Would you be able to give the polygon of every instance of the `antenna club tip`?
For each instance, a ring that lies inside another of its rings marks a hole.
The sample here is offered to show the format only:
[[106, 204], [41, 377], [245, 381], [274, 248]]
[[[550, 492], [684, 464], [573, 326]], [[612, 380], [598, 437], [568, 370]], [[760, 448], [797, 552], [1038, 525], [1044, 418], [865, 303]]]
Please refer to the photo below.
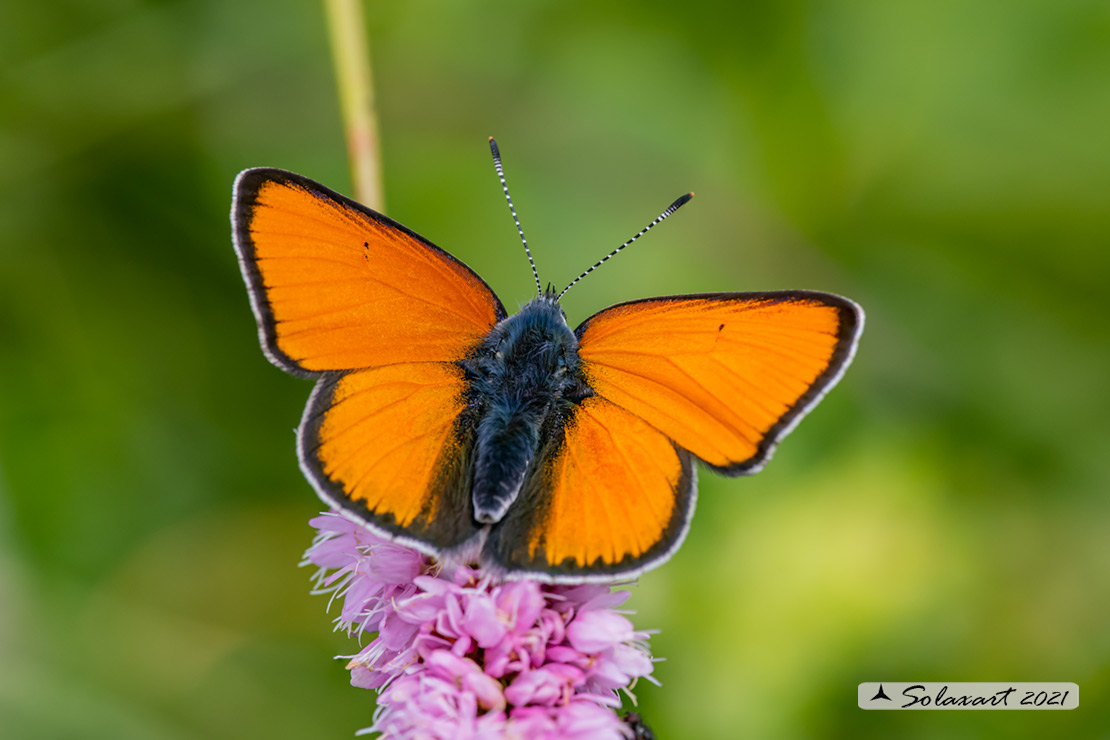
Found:
[[683, 195], [676, 199], [668, 209], [668, 211], [672, 213], [692, 199], [694, 195], [693, 191]]
[[490, 136], [488, 139], [491, 151], [495, 156], [499, 156], [499, 148], [493, 136]]

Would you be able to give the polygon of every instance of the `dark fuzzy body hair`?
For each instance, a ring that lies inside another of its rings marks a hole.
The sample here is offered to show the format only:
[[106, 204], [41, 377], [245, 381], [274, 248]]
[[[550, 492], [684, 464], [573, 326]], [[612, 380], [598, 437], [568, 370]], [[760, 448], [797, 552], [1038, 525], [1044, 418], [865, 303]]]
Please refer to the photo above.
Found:
[[473, 355], [462, 362], [469, 385], [468, 410], [477, 420], [472, 497], [475, 520], [484, 523], [494, 523], [500, 520], [516, 498], [526, 473], [545, 438], [562, 430], [561, 422], [573, 405], [592, 393], [580, 375], [576, 336], [567, 325], [564, 313], [551, 294], [543, 294], [525, 305], [519, 313], [498, 323]]

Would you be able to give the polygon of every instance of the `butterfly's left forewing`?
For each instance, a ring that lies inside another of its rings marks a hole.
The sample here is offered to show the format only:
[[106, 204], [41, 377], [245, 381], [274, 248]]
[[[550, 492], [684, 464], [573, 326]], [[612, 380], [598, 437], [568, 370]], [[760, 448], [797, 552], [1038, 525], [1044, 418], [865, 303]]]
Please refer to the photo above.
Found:
[[409, 362], [457, 361], [506, 314], [497, 297], [481, 278], [460, 261], [398, 223], [307, 178], [277, 169], [260, 168], [242, 171], [235, 183], [232, 217], [235, 244], [258, 322], [264, 352], [280, 367], [297, 376]]
[[473, 430], [464, 417], [463, 377], [459, 367], [450, 363], [406, 363], [325, 376], [318, 384], [307, 407], [298, 437], [300, 465], [324, 499], [386, 534], [437, 550], [457, 547], [477, 533], [469, 502], [470, 480], [467, 465]]

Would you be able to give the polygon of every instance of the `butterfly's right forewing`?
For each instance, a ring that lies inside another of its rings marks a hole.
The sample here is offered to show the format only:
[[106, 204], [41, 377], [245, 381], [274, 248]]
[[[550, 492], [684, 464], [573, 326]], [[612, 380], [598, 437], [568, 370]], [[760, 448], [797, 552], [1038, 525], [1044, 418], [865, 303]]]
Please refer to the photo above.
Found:
[[766, 461], [777, 444], [839, 379], [853, 356], [863, 324], [863, 312], [854, 302], [831, 294], [803, 291], [762, 293], [709, 294], [648, 299], [613, 306], [588, 319], [578, 328], [579, 351], [587, 381], [595, 392], [643, 420], [717, 470], [730, 476], [757, 472]]

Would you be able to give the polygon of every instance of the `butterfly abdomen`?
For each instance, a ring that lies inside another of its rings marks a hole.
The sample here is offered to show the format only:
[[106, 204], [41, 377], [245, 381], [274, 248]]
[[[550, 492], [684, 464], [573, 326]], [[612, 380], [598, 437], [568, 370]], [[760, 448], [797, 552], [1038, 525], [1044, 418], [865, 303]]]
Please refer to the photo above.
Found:
[[463, 362], [470, 388], [470, 406], [478, 417], [472, 496], [475, 519], [483, 524], [499, 522], [519, 493], [521, 485], [541, 443], [541, 431], [552, 414], [562, 404], [575, 403], [590, 393], [578, 373], [577, 339], [567, 325], [561, 309], [551, 296], [544, 295], [526, 304], [519, 313], [499, 323], [471, 358]]
[[519, 399], [501, 397], [492, 399], [489, 410], [479, 423], [476, 448], [476, 462], [474, 470], [473, 499], [475, 519], [482, 523], [494, 523], [500, 520], [517, 495], [526, 472], [534, 456], [539, 437], [539, 428], [547, 414], [547, 405], [521, 403]]

